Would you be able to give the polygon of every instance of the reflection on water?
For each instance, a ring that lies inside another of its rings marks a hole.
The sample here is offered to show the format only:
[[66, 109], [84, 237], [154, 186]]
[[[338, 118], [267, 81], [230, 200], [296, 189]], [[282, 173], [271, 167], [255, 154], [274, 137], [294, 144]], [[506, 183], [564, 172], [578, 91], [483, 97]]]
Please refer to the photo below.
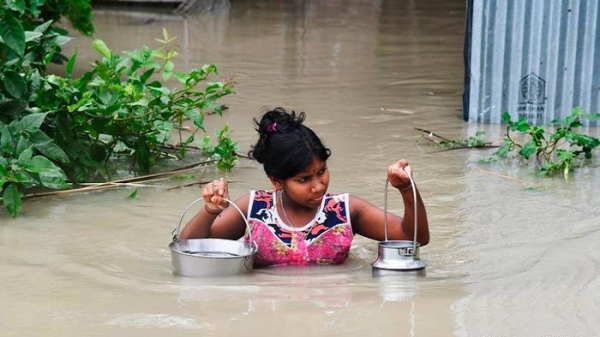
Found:
[[[416, 126], [453, 138], [483, 129], [492, 140], [501, 140], [503, 129], [497, 126], [467, 125], [461, 120], [462, 52], [465, 1], [357, 0], [312, 1], [238, 0], [212, 11], [182, 15], [106, 8], [96, 12], [97, 36], [115, 50], [129, 50], [145, 44], [155, 46], [164, 26], [178, 38], [179, 61], [175, 64], [183, 70], [214, 61], [223, 75], [237, 80], [237, 96], [226, 99], [229, 109], [222, 118], [210, 117], [206, 122], [208, 131], [229, 122], [242, 151], [247, 151], [255, 136], [251, 121], [266, 106], [280, 105], [307, 112], [307, 121], [334, 151], [329, 163], [332, 192], [352, 192], [382, 207], [386, 166], [401, 157], [409, 158], [428, 210], [431, 227], [431, 243], [420, 250], [427, 267], [423, 273], [374, 274], [371, 265], [377, 254], [377, 243], [357, 236], [348, 263], [332, 267], [258, 269], [245, 276], [222, 278], [183, 278], [172, 275], [168, 243], [183, 209], [200, 195], [198, 187], [167, 189], [182, 182], [176, 179], [157, 182], [154, 188], [140, 188], [135, 200], [126, 199], [132, 190], [122, 189], [25, 201], [22, 217], [13, 220], [0, 211], [0, 303], [0, 330], [3, 336], [166, 336], [238, 336], [242, 335], [331, 336], [365, 335], [390, 336], [592, 336], [600, 327], [593, 313], [597, 307], [600, 212], [596, 206], [600, 197], [598, 162], [578, 171], [570, 180], [538, 177], [527, 167], [512, 162], [480, 163], [491, 151], [440, 151], [417, 140]], [[229, 178], [232, 197], [270, 185], [258, 164], [243, 160]], [[96, 57], [87, 39], [77, 37], [79, 73]], [[400, 200], [390, 193], [389, 210], [402, 213]], [[206, 179], [219, 178], [222, 174], [208, 168]]]

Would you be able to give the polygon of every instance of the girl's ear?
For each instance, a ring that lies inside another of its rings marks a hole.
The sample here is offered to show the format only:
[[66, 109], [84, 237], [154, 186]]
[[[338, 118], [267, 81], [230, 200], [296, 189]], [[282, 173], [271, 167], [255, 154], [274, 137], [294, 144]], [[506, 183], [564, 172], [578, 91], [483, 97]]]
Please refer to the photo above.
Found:
[[275, 189], [283, 189], [284, 184], [283, 183], [282, 181], [278, 179], [273, 177], [269, 177], [269, 178]]

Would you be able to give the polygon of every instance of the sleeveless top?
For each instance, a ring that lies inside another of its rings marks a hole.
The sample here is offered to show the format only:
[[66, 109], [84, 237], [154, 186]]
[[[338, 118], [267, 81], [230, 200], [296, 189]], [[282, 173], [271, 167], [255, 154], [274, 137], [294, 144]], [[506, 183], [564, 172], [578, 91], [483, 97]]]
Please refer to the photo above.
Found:
[[269, 191], [250, 191], [250, 198], [248, 210], [248, 219], [251, 229], [252, 240], [258, 245], [258, 251], [254, 261], [255, 267], [319, 264], [342, 264], [348, 256], [353, 237], [353, 234], [349, 217], [349, 194], [326, 194], [313, 220], [301, 228], [294, 228], [285, 223], [277, 212], [277, 195], [275, 190]]

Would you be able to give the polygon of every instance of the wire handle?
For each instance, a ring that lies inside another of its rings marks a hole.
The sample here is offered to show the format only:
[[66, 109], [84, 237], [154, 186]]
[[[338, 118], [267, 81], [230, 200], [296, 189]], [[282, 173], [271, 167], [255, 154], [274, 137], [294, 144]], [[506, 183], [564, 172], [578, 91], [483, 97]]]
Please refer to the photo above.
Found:
[[[191, 207], [199, 202], [204, 200], [203, 198], [199, 198], [188, 205], [184, 210], [181, 216], [177, 227], [173, 229], [172, 233], [173, 241], [177, 240], [180, 233], [180, 228], [184, 217], [187, 212]], [[237, 210], [243, 219], [246, 225], [246, 234], [248, 234], [249, 239], [249, 243], [251, 247], [254, 245], [252, 238], [251, 232], [251, 228], [247, 219], [245, 215], [242, 211], [234, 202], [230, 200], [225, 198], [226, 201]]]
[[[417, 198], [415, 182], [414, 181], [410, 174], [403, 169], [408, 176], [411, 183], [413, 193], [414, 201], [414, 241], [413, 239], [414, 245], [414, 251], [416, 251], [417, 245], [417, 228], [418, 224], [417, 213]], [[384, 190], [384, 230], [385, 232], [384, 241], [388, 241], [387, 220], [388, 215], [387, 210], [387, 200], [388, 192], [389, 178], [387, 178]]]

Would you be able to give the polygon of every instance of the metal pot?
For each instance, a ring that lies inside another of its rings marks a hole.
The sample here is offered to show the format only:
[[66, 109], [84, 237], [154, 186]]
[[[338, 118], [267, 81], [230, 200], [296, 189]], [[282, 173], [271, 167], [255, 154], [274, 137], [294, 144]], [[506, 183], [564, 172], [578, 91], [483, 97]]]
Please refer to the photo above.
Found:
[[419, 257], [419, 249], [420, 245], [417, 241], [417, 197], [415, 184], [413, 180], [409, 175], [414, 198], [414, 222], [414, 241], [404, 240], [388, 240], [387, 225], [387, 193], [389, 180], [386, 180], [384, 195], [384, 221], [385, 241], [379, 242], [378, 247], [378, 257], [372, 264], [373, 269], [379, 269], [405, 271], [411, 271], [424, 269], [426, 265]]
[[256, 243], [252, 241], [250, 226], [243, 212], [231, 201], [227, 200], [242, 216], [246, 224], [246, 235], [248, 235], [248, 243], [244, 242], [244, 238], [237, 240], [233, 240], [208, 238], [179, 240], [178, 237], [182, 221], [185, 214], [191, 206], [203, 200], [203, 198], [196, 200], [186, 207], [181, 217], [177, 228], [173, 229], [173, 241], [169, 245], [171, 252], [173, 269], [173, 273], [177, 275], [194, 277], [223, 276], [227, 276], [241, 274], [251, 271], [253, 268], [254, 257], [257, 252], [257, 247]]
[[378, 257], [372, 264], [373, 268], [392, 270], [399, 270], [406, 271], [417, 270], [425, 268], [425, 263], [419, 259], [419, 250], [420, 244], [414, 241], [398, 240], [382, 241], [378, 245]]

